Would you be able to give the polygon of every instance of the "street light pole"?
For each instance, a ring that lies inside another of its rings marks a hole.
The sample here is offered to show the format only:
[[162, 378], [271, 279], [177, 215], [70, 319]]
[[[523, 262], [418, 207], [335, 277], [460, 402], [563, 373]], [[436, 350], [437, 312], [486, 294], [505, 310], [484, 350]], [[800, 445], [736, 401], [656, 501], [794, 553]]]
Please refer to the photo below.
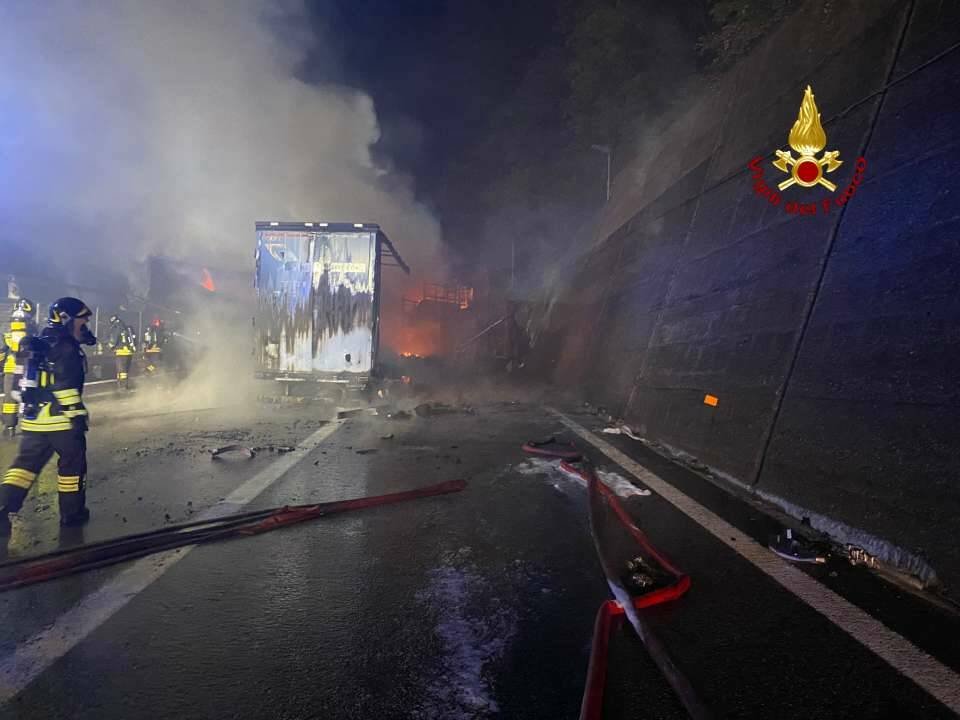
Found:
[[610, 147], [605, 145], [592, 145], [591, 148], [606, 155], [606, 202], [609, 202], [611, 193], [611, 167], [612, 151]]

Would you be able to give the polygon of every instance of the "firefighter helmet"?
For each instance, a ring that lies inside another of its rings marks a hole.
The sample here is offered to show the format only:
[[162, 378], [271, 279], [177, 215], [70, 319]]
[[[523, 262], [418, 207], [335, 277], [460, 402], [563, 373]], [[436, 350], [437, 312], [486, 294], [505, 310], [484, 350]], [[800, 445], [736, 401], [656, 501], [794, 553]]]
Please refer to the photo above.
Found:
[[65, 326], [72, 320], [78, 318], [86, 318], [91, 316], [92, 312], [81, 300], [71, 297], [64, 297], [57, 300], [50, 305], [48, 316], [48, 322], [53, 325]]
[[14, 306], [13, 314], [22, 313], [23, 318], [34, 312], [34, 304], [28, 298], [19, 298]]

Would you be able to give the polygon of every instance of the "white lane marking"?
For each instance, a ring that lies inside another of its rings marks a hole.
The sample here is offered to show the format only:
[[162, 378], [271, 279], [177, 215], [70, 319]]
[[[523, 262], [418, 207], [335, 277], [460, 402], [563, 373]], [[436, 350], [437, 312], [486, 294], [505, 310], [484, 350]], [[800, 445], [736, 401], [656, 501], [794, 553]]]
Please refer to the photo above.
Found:
[[[0, 660], [0, 703], [7, 703], [60, 658], [76, 646], [129, 602], [186, 556], [196, 546], [187, 546], [138, 560], [58, 617], [52, 624], [17, 646], [13, 653]], [[228, 495], [223, 501], [198, 514], [198, 519], [212, 519], [237, 512], [280, 478], [340, 427], [340, 423], [332, 423], [322, 427], [302, 441], [295, 450], [277, 459]]]
[[954, 712], [960, 714], [960, 675], [920, 649], [864, 611], [817, 581], [781, 559], [764, 547], [605, 441], [553, 408], [546, 408], [565, 425], [741, 556], [923, 689]]

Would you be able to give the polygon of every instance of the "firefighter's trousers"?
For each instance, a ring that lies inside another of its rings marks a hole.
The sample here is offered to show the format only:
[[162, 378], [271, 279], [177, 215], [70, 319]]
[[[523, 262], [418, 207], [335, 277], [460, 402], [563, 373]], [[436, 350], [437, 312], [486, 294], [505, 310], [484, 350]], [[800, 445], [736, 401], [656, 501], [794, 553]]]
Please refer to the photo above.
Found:
[[146, 371], [151, 374], [158, 371], [162, 365], [163, 360], [162, 356], [163, 354], [161, 348], [150, 348], [145, 351], [145, 357], [147, 362]]
[[2, 406], [2, 419], [4, 428], [16, 428], [18, 420], [19, 404], [12, 397], [12, 393], [18, 386], [19, 376], [7, 371], [3, 376], [3, 388], [4, 396]]
[[58, 489], [61, 520], [70, 518], [85, 510], [85, 478], [87, 470], [86, 453], [86, 437], [84, 429], [76, 429], [47, 432], [23, 431], [20, 442], [19, 451], [11, 466], [6, 472], [0, 485], [0, 512], [18, 512], [29, 490], [38, 475], [56, 451], [58, 458]]
[[129, 374], [132, 363], [132, 355], [118, 355], [116, 357], [116, 374], [119, 387], [129, 387]]

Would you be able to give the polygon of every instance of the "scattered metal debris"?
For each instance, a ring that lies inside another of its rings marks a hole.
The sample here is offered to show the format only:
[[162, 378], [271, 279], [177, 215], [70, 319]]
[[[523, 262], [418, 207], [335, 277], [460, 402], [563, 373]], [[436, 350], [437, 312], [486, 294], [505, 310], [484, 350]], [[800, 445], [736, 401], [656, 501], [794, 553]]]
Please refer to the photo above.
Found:
[[645, 593], [653, 588], [668, 585], [674, 578], [670, 575], [655, 567], [641, 557], [637, 556], [626, 562], [626, 571], [621, 577], [625, 588], [632, 593]]
[[621, 425], [607, 427], [601, 430], [602, 433], [606, 434], [625, 435], [636, 441], [641, 441], [641, 437], [627, 424], [619, 424]]
[[384, 435], [380, 436], [381, 441], [382, 440], [392, 440], [394, 437], [394, 433]]
[[378, 452], [378, 450], [374, 448], [367, 449], [359, 449], [354, 452], [359, 455], [364, 455], [373, 454]]
[[227, 453], [231, 453], [235, 452], [240, 453], [251, 459], [256, 456], [256, 450], [239, 444], [233, 444], [229, 445], [223, 446], [212, 451], [211, 455], [211, 459], [217, 459]]
[[786, 529], [783, 533], [771, 538], [768, 547], [776, 554], [783, 558], [792, 562], [813, 563], [825, 563], [827, 559], [827, 554], [821, 544], [802, 538], [795, 538], [791, 529]]
[[862, 548], [847, 543], [846, 548], [849, 560], [852, 565], [862, 565], [877, 570], [883, 569], [877, 557], [871, 554]]
[[257, 446], [252, 449], [254, 453], [266, 452], [277, 453], [285, 453], [292, 452], [296, 447], [284, 445], [282, 446], [268, 445], [266, 446]]
[[414, 409], [415, 414], [420, 417], [426, 417], [438, 415], [461, 414], [475, 414], [475, 410], [471, 406], [464, 404], [459, 406], [455, 406], [437, 402], [429, 402], [416, 406]]
[[355, 408], [351, 409], [341, 410], [337, 412], [337, 419], [343, 419], [360, 416], [366, 412], [368, 408]]

